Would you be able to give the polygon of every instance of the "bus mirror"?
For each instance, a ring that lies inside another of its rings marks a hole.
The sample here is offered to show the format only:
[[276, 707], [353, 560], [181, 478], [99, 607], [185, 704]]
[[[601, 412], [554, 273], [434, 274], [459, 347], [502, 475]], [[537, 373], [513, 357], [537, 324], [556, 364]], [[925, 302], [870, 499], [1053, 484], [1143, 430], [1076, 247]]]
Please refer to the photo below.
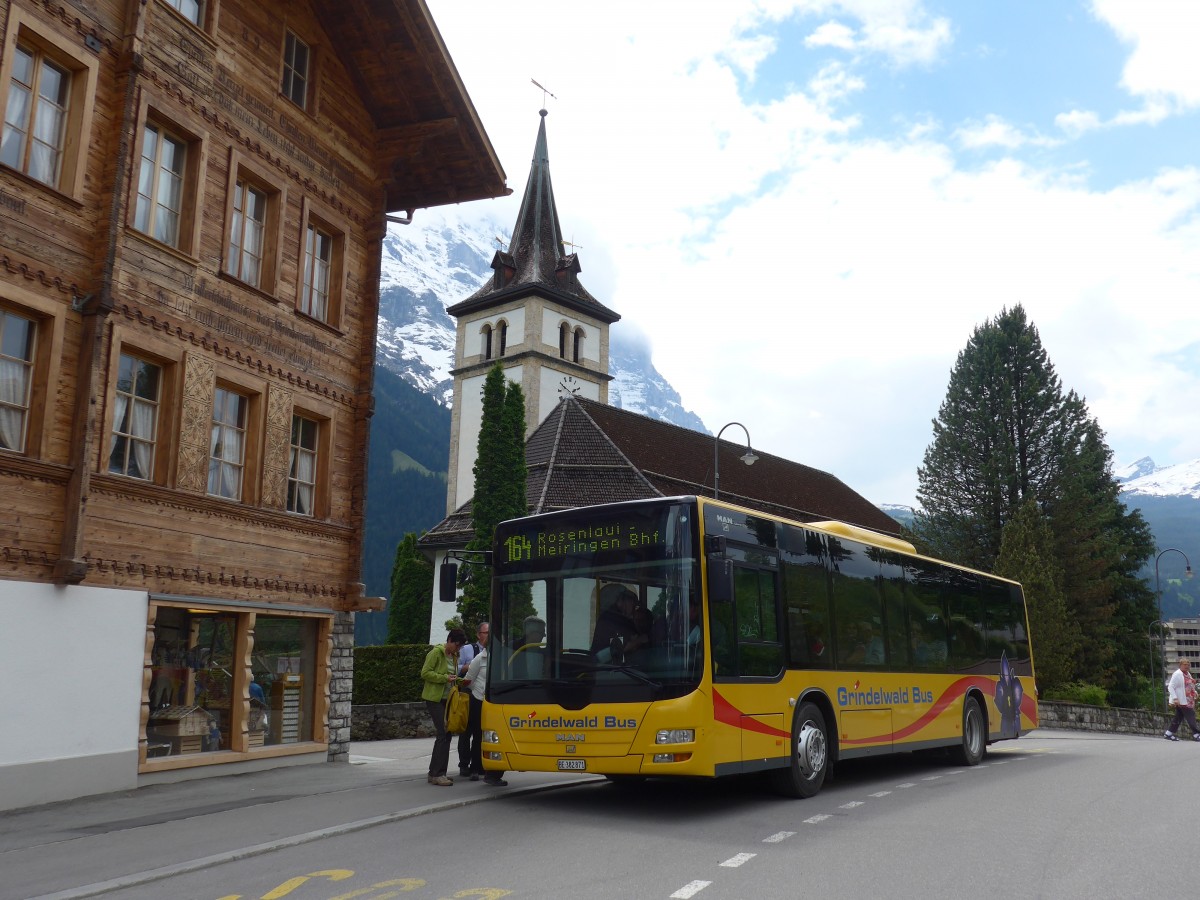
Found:
[[732, 561], [726, 557], [709, 555], [708, 560], [708, 595], [711, 603], [730, 603], [733, 598], [733, 570]]
[[441, 563], [439, 573], [439, 598], [441, 602], [449, 603], [457, 601], [457, 593], [458, 567], [453, 561], [447, 560]]
[[705, 550], [707, 554], [715, 554], [723, 556], [727, 553], [727, 538], [723, 535], [705, 535]]

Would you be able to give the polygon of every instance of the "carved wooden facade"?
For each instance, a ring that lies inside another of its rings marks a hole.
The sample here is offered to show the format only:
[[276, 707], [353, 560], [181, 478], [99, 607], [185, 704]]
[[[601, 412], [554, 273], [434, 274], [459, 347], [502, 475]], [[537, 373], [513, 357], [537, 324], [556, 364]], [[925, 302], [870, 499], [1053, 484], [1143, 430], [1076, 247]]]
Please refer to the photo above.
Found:
[[[318, 616], [325, 657], [353, 611], [381, 606], [361, 593], [360, 570], [367, 442], [384, 215], [506, 193], [503, 172], [422, 0], [279, 2], [243, 0], [0, 0], [0, 107], [6, 110], [0, 165], [0, 568], [0, 597], [20, 598], [22, 584], [112, 588], [144, 594], [151, 631], [158, 606], [204, 605], [248, 617], [239, 631], [239, 653], [253, 655], [254, 613], [280, 608]], [[336, 708], [337, 659], [324, 667], [323, 709]], [[340, 725], [323, 714], [311, 741], [335, 744]], [[235, 728], [228, 750], [251, 753], [245, 733]], [[142, 722], [146, 721], [151, 659], [147, 640]], [[139, 761], [149, 769], [143, 733]]]

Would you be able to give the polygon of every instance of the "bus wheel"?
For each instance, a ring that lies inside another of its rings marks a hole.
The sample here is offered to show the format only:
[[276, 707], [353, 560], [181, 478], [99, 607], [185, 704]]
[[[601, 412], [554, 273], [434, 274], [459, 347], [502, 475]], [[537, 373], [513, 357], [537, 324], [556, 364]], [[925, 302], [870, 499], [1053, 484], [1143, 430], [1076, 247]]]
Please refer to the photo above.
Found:
[[961, 745], [951, 749], [951, 757], [955, 764], [969, 766], [978, 765], [983, 758], [985, 751], [985, 727], [983, 713], [976, 698], [969, 696], [964, 700]]
[[811, 703], [803, 703], [796, 711], [793, 724], [791, 761], [787, 768], [772, 772], [772, 781], [777, 791], [786, 796], [797, 798], [808, 798], [818, 793], [825, 779], [829, 763], [829, 746], [825, 720], [819, 708]]

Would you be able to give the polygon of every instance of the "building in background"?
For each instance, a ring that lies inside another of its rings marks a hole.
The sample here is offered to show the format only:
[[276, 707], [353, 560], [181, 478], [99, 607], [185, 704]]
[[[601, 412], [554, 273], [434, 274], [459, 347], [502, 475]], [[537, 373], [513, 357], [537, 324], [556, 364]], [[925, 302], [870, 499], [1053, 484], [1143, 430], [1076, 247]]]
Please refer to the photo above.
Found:
[[503, 172], [424, 1], [130, 0], [63, 6], [30, 0], [0, 0], [0, 107], [6, 111], [0, 150], [0, 698], [0, 717], [11, 735], [0, 752], [0, 809], [46, 802], [167, 779], [347, 757], [354, 612], [383, 606], [364, 595], [360, 577], [364, 489], [382, 241], [387, 213], [408, 221], [418, 208], [507, 194]]

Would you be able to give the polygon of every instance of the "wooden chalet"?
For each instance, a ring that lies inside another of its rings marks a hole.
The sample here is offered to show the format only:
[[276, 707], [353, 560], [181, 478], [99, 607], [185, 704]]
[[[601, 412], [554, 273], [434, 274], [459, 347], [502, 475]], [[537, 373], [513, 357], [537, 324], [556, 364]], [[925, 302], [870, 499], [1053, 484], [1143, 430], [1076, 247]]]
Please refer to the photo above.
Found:
[[423, 0], [98, 0], [89, 3], [0, 0], [0, 107], [6, 110], [0, 153], [0, 585], [0, 672], [4, 677], [3, 720], [15, 736], [0, 753], [0, 810], [179, 777], [181, 768], [212, 772], [348, 757], [354, 611], [382, 608], [382, 598], [365, 598], [360, 578], [364, 494], [382, 243], [388, 218], [406, 223], [421, 208], [506, 194], [505, 175]]

